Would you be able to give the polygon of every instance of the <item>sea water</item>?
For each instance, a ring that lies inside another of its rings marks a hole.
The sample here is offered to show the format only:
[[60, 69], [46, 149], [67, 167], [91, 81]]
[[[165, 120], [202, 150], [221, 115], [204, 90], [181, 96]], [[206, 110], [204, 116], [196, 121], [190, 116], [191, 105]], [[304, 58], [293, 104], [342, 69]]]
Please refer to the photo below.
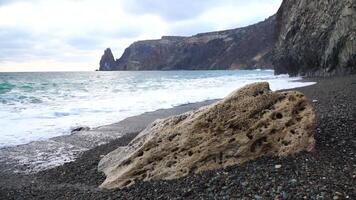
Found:
[[177, 105], [213, 99], [223, 98], [231, 92], [249, 83], [263, 81], [269, 81], [272, 90], [286, 89], [311, 85], [311, 82], [299, 82], [300, 78], [291, 78], [286, 75], [275, 76], [273, 70], [264, 70], [236, 71], [151, 71], [129, 72], [58, 72], [18, 73], [0, 73], [0, 147], [17, 145], [39, 140], [43, 140], [60, 135], [69, 134], [71, 129], [80, 126], [86, 126], [93, 127], [113, 123], [128, 117], [162, 108], [169, 108]]

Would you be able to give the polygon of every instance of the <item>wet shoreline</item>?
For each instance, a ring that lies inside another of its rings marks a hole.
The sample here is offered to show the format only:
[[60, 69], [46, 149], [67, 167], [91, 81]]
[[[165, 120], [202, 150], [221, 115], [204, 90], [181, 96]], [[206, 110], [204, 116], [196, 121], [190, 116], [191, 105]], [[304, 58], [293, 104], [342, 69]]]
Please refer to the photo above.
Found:
[[[98, 146], [83, 153], [74, 161], [55, 168], [43, 171], [36, 174], [28, 175], [1, 173], [0, 196], [10, 199], [115, 199], [214, 199], [228, 199], [232, 198], [241, 199], [334, 199], [356, 199], [356, 192], [354, 188], [356, 177], [355, 167], [356, 163], [356, 107], [355, 103], [356, 95], [356, 75], [349, 76], [306, 80], [319, 82], [311, 86], [294, 89], [304, 93], [314, 104], [317, 115], [316, 151], [312, 153], [302, 153], [284, 158], [264, 158], [249, 162], [241, 166], [235, 166], [213, 171], [169, 181], [154, 181], [138, 183], [131, 187], [121, 190], [100, 190], [96, 187], [106, 178], [97, 172], [97, 163], [102, 156], [120, 146], [126, 145], [140, 130], [128, 132], [118, 139], [103, 145]], [[166, 117], [177, 113], [171, 109], [162, 110]], [[158, 115], [153, 114], [145, 118], [147, 123]], [[140, 121], [132, 121], [132, 125], [139, 125]], [[274, 168], [277, 164], [283, 166], [278, 169]], [[196, 105], [186, 110], [200, 107]]]

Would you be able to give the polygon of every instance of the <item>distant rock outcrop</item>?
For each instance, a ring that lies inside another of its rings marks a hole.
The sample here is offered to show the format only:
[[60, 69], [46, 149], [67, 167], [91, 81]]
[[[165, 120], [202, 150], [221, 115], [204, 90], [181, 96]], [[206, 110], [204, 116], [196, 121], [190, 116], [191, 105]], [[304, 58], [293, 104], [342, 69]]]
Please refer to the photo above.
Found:
[[285, 73], [292, 75], [321, 76], [342, 75], [347, 74], [356, 73], [356, 0], [303, 0], [299, 1], [291, 0], [284, 0], [277, 14], [277, 28], [276, 32], [278, 39], [275, 51], [275, 60], [274, 62], [276, 74]]
[[129, 186], [136, 182], [141, 180], [145, 181], [153, 179], [173, 179], [185, 176], [191, 173], [197, 173], [238, 164], [264, 156], [284, 156], [307, 150], [314, 149], [315, 114], [311, 105], [304, 95], [298, 92], [271, 92], [268, 83], [256, 83], [234, 92], [224, 99], [212, 105], [204, 107], [198, 110], [156, 121], [139, 134], [128, 146], [119, 148], [105, 156], [99, 163], [99, 170], [104, 172], [107, 177], [101, 188], [112, 188]]
[[112, 70], [112, 67], [115, 66], [116, 66], [116, 62], [112, 53], [111, 49], [109, 48], [108, 48], [104, 51], [104, 55], [101, 57], [100, 64], [100, 69], [98, 70], [103, 71], [108, 71]]
[[190, 37], [164, 36], [158, 40], [148, 40], [135, 42], [126, 49], [120, 59], [114, 61], [110, 54], [106, 56], [106, 51], [100, 63], [100, 70], [182, 70], [180, 69], [193, 70], [224, 69], [244, 69], [267, 68], [272, 68], [272, 56], [271, 51], [275, 43], [275, 15], [266, 20], [257, 24], [241, 28], [223, 31], [198, 34]]

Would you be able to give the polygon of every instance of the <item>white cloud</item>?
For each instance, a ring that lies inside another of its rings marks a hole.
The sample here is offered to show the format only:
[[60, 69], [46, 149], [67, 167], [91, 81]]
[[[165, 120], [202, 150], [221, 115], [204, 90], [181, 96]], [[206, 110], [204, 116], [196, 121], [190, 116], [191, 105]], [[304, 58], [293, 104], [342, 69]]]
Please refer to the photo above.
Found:
[[188, 0], [175, 1], [159, 0], [50, 0], [25, 0], [8, 1], [0, 0], [0, 71], [17, 70], [60, 70], [61, 66], [63, 70], [67, 70], [66, 65], [81, 67], [80, 69], [94, 70], [97, 66], [103, 50], [107, 47], [111, 47], [118, 58], [128, 45], [137, 40], [159, 38], [163, 35], [191, 35], [201, 32], [218, 30], [243, 26], [262, 20], [276, 12], [282, 0], [267, 0], [263, 1], [257, 0], [244, 1], [240, 0]]

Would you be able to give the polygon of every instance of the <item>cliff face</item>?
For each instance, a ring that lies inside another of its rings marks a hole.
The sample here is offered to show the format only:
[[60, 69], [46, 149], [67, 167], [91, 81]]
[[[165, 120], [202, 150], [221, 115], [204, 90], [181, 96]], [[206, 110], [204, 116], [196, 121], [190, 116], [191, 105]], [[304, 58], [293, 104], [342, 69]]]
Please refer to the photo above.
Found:
[[284, 0], [277, 14], [277, 24], [276, 33], [278, 38], [274, 54], [275, 74], [286, 73], [293, 75], [320, 76], [342, 75], [352, 73], [356, 73], [356, 0], [302, 0], [298, 1], [292, 0]]
[[288, 73], [293, 76], [299, 75], [306, 76], [325, 76], [340, 75], [356, 73], [356, 0], [284, 0], [277, 14], [262, 22], [247, 27], [223, 31], [199, 34], [189, 37], [178, 37], [166, 36], [159, 40], [152, 40], [136, 42], [127, 48], [120, 59], [115, 61], [110, 50], [106, 50], [100, 62], [100, 70], [166, 70], [185, 69], [194, 70], [217, 69], [237, 69], [274, 68], [276, 74]]
[[223, 31], [198, 34], [190, 37], [185, 37], [165, 36], [158, 40], [137, 41], [125, 50], [121, 58], [112, 63], [111, 52], [106, 51], [100, 63], [100, 70], [168, 70], [187, 69], [194, 70], [217, 69], [237, 69], [272, 68], [272, 56], [271, 52], [275, 43], [275, 18], [274, 16], [262, 22], [247, 27]]

